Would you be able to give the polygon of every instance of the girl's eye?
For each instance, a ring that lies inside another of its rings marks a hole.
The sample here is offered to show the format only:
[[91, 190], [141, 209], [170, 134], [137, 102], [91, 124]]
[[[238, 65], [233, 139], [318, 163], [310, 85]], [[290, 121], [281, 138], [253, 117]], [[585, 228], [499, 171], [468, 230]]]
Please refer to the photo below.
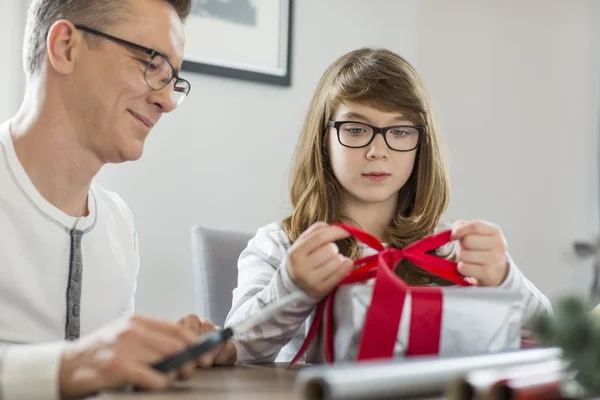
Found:
[[358, 135], [363, 134], [367, 132], [367, 130], [365, 127], [361, 126], [351, 125], [347, 125], [349, 126], [344, 126], [344, 131], [351, 135]]
[[348, 131], [352, 133], [356, 134], [360, 133], [364, 131], [364, 129], [360, 128], [349, 128]]
[[402, 137], [407, 135], [409, 133], [405, 131], [400, 129], [395, 129], [390, 131], [391, 134], [397, 137]]

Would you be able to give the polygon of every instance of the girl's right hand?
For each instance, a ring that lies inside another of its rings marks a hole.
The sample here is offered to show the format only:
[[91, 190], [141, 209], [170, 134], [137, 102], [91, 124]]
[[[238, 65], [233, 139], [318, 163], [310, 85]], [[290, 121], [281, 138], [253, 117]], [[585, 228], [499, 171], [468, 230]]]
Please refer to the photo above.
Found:
[[346, 230], [336, 226], [331, 226], [323, 222], [319, 222], [314, 224], [301, 234], [290, 249], [287, 259], [287, 265], [288, 271], [294, 283], [310, 295], [317, 297], [325, 296], [353, 270], [353, 260], [341, 255], [337, 246], [334, 242], [351, 236]]

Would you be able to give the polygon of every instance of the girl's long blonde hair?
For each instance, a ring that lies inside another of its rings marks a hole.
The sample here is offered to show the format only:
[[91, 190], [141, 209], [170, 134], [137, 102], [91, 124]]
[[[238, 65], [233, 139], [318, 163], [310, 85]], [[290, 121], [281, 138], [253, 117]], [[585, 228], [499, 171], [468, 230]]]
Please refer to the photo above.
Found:
[[[314, 94], [305, 119], [291, 170], [290, 195], [293, 211], [283, 222], [284, 229], [292, 242], [312, 224], [318, 221], [329, 223], [341, 222], [345, 219], [340, 206], [344, 190], [333, 174], [326, 145], [327, 123], [337, 105], [346, 100], [362, 102], [385, 112], [400, 112], [413, 123], [425, 128], [417, 153], [413, 172], [398, 194], [397, 212], [387, 230], [390, 246], [400, 248], [433, 233], [448, 205], [450, 188], [443, 150], [432, 115], [431, 105], [421, 79], [412, 66], [404, 59], [391, 51], [383, 49], [362, 48], [346, 54], [334, 62], [323, 75]], [[434, 276], [405, 260], [396, 267], [396, 274], [411, 285], [448, 284], [445, 280]], [[354, 258], [360, 255], [358, 243], [352, 238], [338, 243], [342, 254]]]

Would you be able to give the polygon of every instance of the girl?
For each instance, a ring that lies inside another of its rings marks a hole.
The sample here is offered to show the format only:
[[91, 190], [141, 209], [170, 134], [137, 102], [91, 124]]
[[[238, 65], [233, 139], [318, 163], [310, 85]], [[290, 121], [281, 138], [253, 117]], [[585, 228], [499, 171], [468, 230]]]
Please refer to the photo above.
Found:
[[[311, 321], [304, 324], [316, 304], [352, 270], [352, 261], [369, 249], [360, 245], [341, 228], [327, 225], [336, 222], [350, 223], [377, 237], [388, 246], [401, 248], [435, 232], [449, 201], [449, 183], [440, 141], [423, 84], [413, 67], [401, 57], [387, 50], [363, 48], [346, 54], [333, 63], [322, 77], [311, 102], [302, 130], [291, 176], [292, 215], [283, 220], [259, 229], [239, 258], [238, 286], [233, 293], [233, 305], [225, 324], [236, 324], [266, 304], [294, 291], [303, 291], [304, 298], [275, 319], [255, 328], [251, 336], [236, 343], [239, 362], [290, 361], [300, 348]], [[526, 307], [524, 325], [538, 312], [551, 310], [548, 299], [529, 282], [507, 255], [505, 239], [499, 227], [484, 221], [460, 221], [454, 224], [452, 237], [459, 245], [452, 256], [448, 250], [437, 255], [457, 259], [459, 272], [478, 285], [494, 286], [521, 291]], [[431, 275], [404, 259], [395, 269], [397, 275], [411, 285], [450, 285], [447, 281]]]

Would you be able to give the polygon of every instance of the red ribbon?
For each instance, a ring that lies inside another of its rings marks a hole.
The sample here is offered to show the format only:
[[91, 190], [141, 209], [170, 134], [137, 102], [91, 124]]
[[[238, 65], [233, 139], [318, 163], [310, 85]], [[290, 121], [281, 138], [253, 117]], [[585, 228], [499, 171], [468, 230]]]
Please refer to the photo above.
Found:
[[372, 299], [367, 311], [357, 359], [360, 360], [393, 358], [406, 293], [411, 293], [411, 312], [409, 338], [406, 352], [406, 356], [438, 354], [441, 334], [443, 293], [440, 287], [410, 287], [392, 272], [398, 262], [405, 258], [426, 271], [461, 286], [469, 286], [462, 275], [457, 272], [457, 263], [425, 253], [450, 243], [450, 230], [426, 237], [402, 249], [385, 248], [379, 240], [365, 232], [351, 226], [339, 223], [334, 225], [340, 226], [361, 242], [378, 251], [378, 253], [354, 261], [355, 269], [324, 299], [318, 304], [313, 321], [306, 338], [298, 353], [292, 361], [292, 365], [299, 360], [319, 333], [325, 318], [324, 335], [325, 358], [328, 363], [332, 363], [334, 358], [333, 344], [334, 332], [332, 313], [334, 296], [338, 287], [375, 278]]

